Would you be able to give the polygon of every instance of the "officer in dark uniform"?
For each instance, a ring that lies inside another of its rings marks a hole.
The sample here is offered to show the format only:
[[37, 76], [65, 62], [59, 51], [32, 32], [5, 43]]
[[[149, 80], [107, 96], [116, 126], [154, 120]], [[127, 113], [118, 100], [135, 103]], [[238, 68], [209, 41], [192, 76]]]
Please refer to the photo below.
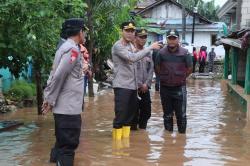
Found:
[[[137, 111], [132, 127], [131, 125], [131, 130], [136, 130], [137, 128], [137, 124], [140, 129], [146, 129], [148, 120], [151, 116], [151, 104], [150, 91], [153, 75], [154, 68], [154, 64], [152, 58], [152, 51], [150, 54], [139, 61], [137, 63], [137, 76], [138, 92], [139, 98], [138, 113]], [[146, 29], [142, 28], [137, 28], [135, 34], [135, 46], [138, 51], [143, 50], [144, 48], [145, 42], [146, 44], [148, 34]]]
[[51, 151], [50, 162], [56, 162], [58, 166], [73, 166], [75, 150], [78, 146], [81, 128], [81, 118], [83, 99], [83, 88], [82, 86], [83, 82], [82, 57], [79, 48], [79, 44], [83, 43], [85, 34], [83, 30], [84, 26], [83, 20], [79, 18], [65, 20], [64, 24], [66, 33], [68, 38], [59, 48], [56, 53], [51, 73], [47, 82], [47, 86], [44, 91], [44, 102], [42, 107], [43, 111], [43, 115], [50, 111], [54, 111], [53, 112], [55, 123], [55, 130], [56, 142], [54, 146]]
[[179, 44], [179, 34], [177, 30], [174, 29], [167, 32], [167, 46], [166, 46], [160, 50], [156, 60], [156, 70], [160, 77], [160, 93], [162, 105], [164, 113], [163, 117], [164, 119], [164, 123], [165, 129], [171, 132], [173, 131], [173, 119], [174, 111], [177, 120], [177, 124], [179, 133], [185, 133], [186, 131], [187, 118], [186, 117], [186, 103], [187, 99], [186, 84], [186, 79], [192, 72], [192, 58], [189, 54], [187, 49], [182, 48]]

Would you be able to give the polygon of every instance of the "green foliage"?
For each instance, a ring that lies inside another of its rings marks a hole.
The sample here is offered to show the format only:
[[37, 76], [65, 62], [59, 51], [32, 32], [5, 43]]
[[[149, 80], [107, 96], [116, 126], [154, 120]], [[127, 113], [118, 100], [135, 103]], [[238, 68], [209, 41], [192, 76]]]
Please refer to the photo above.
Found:
[[[109, 58], [110, 58], [112, 45], [120, 38], [120, 24], [125, 21], [131, 20], [130, 10], [131, 11], [132, 11], [137, 1], [135, 0], [129, 0], [125, 2], [124, 0], [108, 0], [104, 1], [100, 0], [91, 0], [89, 5], [91, 13], [92, 13], [93, 29], [93, 35], [92, 39], [88, 38], [88, 40], [94, 40], [94, 45], [95, 51], [94, 51], [92, 60], [94, 66], [102, 70], [102, 65], [108, 57]], [[102, 74], [96, 74], [96, 75], [96, 80], [100, 80], [103, 78], [98, 78], [97, 76], [104, 75]], [[135, 21], [139, 20], [137, 17]]]
[[200, 1], [202, 2], [198, 4], [198, 11], [199, 13], [207, 18], [212, 21], [218, 21], [218, 19], [217, 12], [216, 12], [219, 8], [219, 6], [215, 6], [215, 4], [214, 0], [213, 0], [209, 2], [204, 3], [206, 2]]
[[[61, 24], [65, 18], [74, 17], [79, 17], [83, 15], [86, 4], [81, 1], [83, 0], [52, 0], [54, 1], [46, 0], [30, 0], [26, 1], [14, 0], [2, 0], [0, 3], [0, 33], [0, 54], [2, 55], [0, 58], [0, 67], [9, 67], [10, 71], [18, 78], [20, 72], [26, 67], [27, 55], [31, 56], [34, 62], [35, 69], [43, 69], [46, 74], [51, 69], [51, 64], [60, 32]], [[12, 60], [7, 59], [11, 54]]]
[[[37, 97], [38, 113], [41, 113], [42, 97], [42, 86], [47, 78], [48, 74], [51, 69], [52, 59], [54, 58], [56, 46], [59, 39], [61, 25], [64, 20], [71, 17], [80, 17], [84, 15], [84, 9], [88, 6], [81, 0], [30, 0], [1, 0], [0, 5], [0, 67], [8, 67], [13, 75], [17, 78], [19, 77], [19, 73], [26, 67], [27, 57], [31, 57], [33, 64], [33, 72], [35, 77], [37, 88]], [[21, 96], [23, 96], [19, 90], [14, 91]], [[8, 56], [12, 56], [11, 60], [8, 59]]]
[[193, 10], [193, 8], [197, 6], [198, 8], [198, 13], [202, 15], [208, 19], [212, 21], [218, 21], [218, 17], [216, 11], [218, 10], [219, 6], [215, 6], [215, 4], [214, 0], [207, 2], [202, 1], [204, 0], [179, 0], [179, 4], [180, 3], [186, 7], [187, 8], [191, 10]]
[[33, 98], [36, 94], [36, 86], [33, 84], [28, 83], [24, 81], [17, 81], [13, 83], [10, 89], [10, 90], [7, 91], [5, 95], [8, 99], [16, 101], [20, 101], [25, 99], [29, 99]]

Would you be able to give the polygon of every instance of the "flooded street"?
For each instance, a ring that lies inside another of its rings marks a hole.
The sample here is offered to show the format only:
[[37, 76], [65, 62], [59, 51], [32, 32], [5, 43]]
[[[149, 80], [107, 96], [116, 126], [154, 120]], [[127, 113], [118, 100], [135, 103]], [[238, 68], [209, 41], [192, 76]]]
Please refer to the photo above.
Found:
[[[113, 109], [113, 91], [111, 90], [101, 92], [100, 95], [90, 99], [86, 98], [85, 110], [83, 114], [83, 121], [79, 147], [78, 147], [75, 159], [75, 166], [156, 166], [160, 165], [181, 166], [201, 166], [212, 165], [219, 166], [224, 165], [228, 166], [235, 165], [249, 165], [250, 159], [250, 124], [246, 122], [246, 113], [241, 111], [243, 108], [238, 101], [226, 92], [226, 86], [222, 83], [218, 81], [202, 80], [190, 80], [188, 84], [188, 101], [187, 110], [188, 122], [186, 135], [182, 135], [178, 134], [176, 124], [174, 128], [174, 133], [170, 133], [164, 130], [163, 121], [162, 116], [163, 116], [159, 93], [152, 90], [151, 94], [152, 104], [152, 115], [149, 121], [147, 130], [132, 131], [130, 140], [124, 140], [118, 143], [112, 141], [111, 133], [114, 114]], [[14, 130], [0, 133], [0, 166], [45, 166], [55, 165], [48, 162], [50, 150], [54, 142], [54, 123], [52, 118], [52, 114], [45, 116], [37, 116], [36, 109], [26, 109], [0, 116], [0, 120], [19, 120], [25, 123], [24, 125]]]

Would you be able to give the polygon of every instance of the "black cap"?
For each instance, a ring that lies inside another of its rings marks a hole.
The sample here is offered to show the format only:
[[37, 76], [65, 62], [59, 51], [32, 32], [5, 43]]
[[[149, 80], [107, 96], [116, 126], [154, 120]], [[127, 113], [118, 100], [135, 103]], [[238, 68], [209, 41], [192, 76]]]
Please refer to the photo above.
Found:
[[135, 30], [136, 29], [135, 24], [135, 23], [131, 21], [126, 21], [128, 22], [123, 22], [120, 26], [120, 27], [122, 30], [125, 29], [134, 29]]
[[173, 36], [177, 38], [179, 37], [179, 33], [176, 29], [172, 29], [168, 31], [166, 35], [167, 35], [167, 38]]
[[71, 18], [66, 20], [65, 19], [64, 25], [63, 23], [62, 28], [68, 29], [72, 29], [70, 28], [75, 29], [81, 29], [85, 28], [83, 19], [81, 18]]
[[135, 34], [137, 36], [144, 36], [148, 35], [147, 30], [143, 28], [137, 28]]

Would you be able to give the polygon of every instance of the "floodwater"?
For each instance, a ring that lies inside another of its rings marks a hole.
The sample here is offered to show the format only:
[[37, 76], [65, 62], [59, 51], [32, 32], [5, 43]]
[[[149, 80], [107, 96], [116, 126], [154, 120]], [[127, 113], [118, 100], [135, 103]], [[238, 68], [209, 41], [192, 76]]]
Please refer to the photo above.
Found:
[[[225, 165], [227, 166], [236, 165], [243, 166], [250, 165], [250, 126], [246, 119], [246, 113], [242, 112], [243, 108], [231, 95], [227, 93], [225, 84], [218, 81], [206, 80], [190, 80], [188, 84], [188, 104], [187, 108], [188, 122], [187, 131], [186, 135], [177, 134], [176, 125], [173, 133], [166, 132], [163, 127], [162, 110], [160, 102], [159, 94], [152, 89], [151, 97], [152, 99], [152, 116], [149, 121], [147, 130], [141, 130], [132, 132], [129, 140], [123, 140], [120, 142], [112, 142], [111, 132], [112, 128], [112, 120], [114, 116], [113, 109], [113, 94], [112, 90], [103, 91], [97, 96], [86, 101], [79, 147], [76, 152], [75, 162], [75, 166], [163, 166], [167, 165], [172, 166], [208, 166], [206, 165], [219, 166]], [[44, 116], [36, 116], [36, 109], [24, 109], [8, 114], [0, 115], [0, 120], [8, 120], [13, 119], [23, 121], [24, 125], [11, 131], [0, 133], [0, 166], [46, 166], [55, 165], [48, 162], [50, 150], [54, 142], [54, 124], [51, 114]]]

